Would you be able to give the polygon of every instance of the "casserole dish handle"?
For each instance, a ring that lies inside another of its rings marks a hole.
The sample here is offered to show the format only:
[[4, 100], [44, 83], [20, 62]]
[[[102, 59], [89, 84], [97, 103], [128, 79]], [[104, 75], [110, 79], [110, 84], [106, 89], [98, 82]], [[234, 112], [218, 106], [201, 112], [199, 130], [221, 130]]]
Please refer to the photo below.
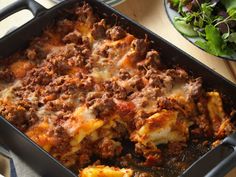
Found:
[[233, 152], [227, 157], [223, 160], [216, 166], [212, 169], [206, 174], [206, 177], [220, 177], [225, 175], [236, 166], [236, 133], [232, 134], [232, 135], [225, 138], [222, 143], [223, 144], [232, 148], [233, 148]]
[[33, 0], [19, 0], [9, 5], [2, 9], [0, 9], [0, 21], [13, 14], [21, 10], [25, 9], [29, 9], [32, 13], [36, 17], [43, 13], [45, 10], [46, 12], [46, 8], [45, 8], [41, 5], [35, 1]]
[[236, 133], [233, 133], [233, 134], [225, 138], [220, 145], [210, 151], [203, 156], [190, 166], [181, 176], [182, 177], [197, 177], [201, 176], [208, 177], [222, 177], [229, 173], [232, 169], [236, 167]]

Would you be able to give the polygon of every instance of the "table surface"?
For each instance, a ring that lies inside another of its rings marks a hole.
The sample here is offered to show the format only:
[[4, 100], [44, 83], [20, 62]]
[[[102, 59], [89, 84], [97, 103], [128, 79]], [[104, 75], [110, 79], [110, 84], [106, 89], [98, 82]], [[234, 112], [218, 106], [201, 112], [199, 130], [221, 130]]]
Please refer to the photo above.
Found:
[[[173, 26], [169, 20], [164, 7], [164, 0], [128, 0], [123, 3], [115, 7], [115, 8], [123, 13], [146, 27], [167, 40], [200, 61], [219, 73], [232, 82], [236, 83], [236, 62], [223, 60], [218, 57], [213, 56], [203, 51], [186, 40]], [[18, 26], [22, 24], [26, 21], [33, 17], [29, 11], [25, 10], [17, 14], [7, 18], [7, 19], [0, 22], [0, 37], [4, 35], [12, 26]], [[47, 8], [49, 8], [55, 5], [52, 1], [48, 0], [35, 0]], [[8, 4], [13, 2], [15, 0], [0, 0], [0, 8], [2, 8]], [[235, 170], [231, 172], [231, 175], [227, 175], [228, 177], [236, 175], [236, 171]]]

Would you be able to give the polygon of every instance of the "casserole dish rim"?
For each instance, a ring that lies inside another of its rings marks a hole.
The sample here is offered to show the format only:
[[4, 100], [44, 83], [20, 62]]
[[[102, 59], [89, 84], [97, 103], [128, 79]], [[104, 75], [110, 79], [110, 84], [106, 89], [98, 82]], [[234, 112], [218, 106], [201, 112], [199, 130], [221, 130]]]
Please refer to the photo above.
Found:
[[[99, 2], [96, 1], [96, 3], [97, 3], [101, 5], [102, 4], [116, 15], [118, 15], [121, 21], [127, 21], [129, 22], [131, 26], [135, 26], [141, 30], [141, 33], [149, 34], [147, 35], [151, 38], [156, 38], [156, 40], [160, 40], [168, 46], [174, 48], [180, 53], [181, 53], [186, 56], [186, 57], [199, 65], [200, 65], [213, 74], [221, 79], [222, 79], [233, 87], [234, 87], [234, 90], [236, 90], [236, 85], [226, 79], [208, 67], [202, 64], [202, 63], [195, 59], [191, 56], [175, 46], [161, 37], [155, 34], [146, 28], [139, 24], [129, 18], [126, 17], [117, 11], [112, 8], [108, 6], [103, 3]], [[50, 9], [45, 12], [41, 12], [39, 13], [41, 14], [31, 21], [30, 21], [21, 27], [19, 29], [4, 37], [3, 40], [7, 40], [8, 37], [13, 36], [19, 32], [22, 29], [33, 24], [33, 21], [37, 21], [37, 18], [41, 18], [44, 16], [46, 16], [51, 13], [61, 8], [64, 8], [65, 5], [76, 3], [77, 1], [73, 0], [69, 0], [67, 1], [62, 3], [55, 6], [51, 9]], [[28, 140], [30, 140], [31, 143], [37, 146], [37, 148], [41, 149], [42, 151], [42, 148], [40, 147], [21, 132], [12, 125], [11, 126], [13, 127], [19, 132], [24, 135], [24, 138]], [[56, 160], [50, 154], [43, 150], [44, 154], [46, 152], [47, 155], [55, 161], [58, 162], [61, 166], [61, 163]], [[86, 2], [91, 3], [95, 2], [95, 1], [89, 0], [85, 0], [85, 1]], [[84, 1], [82, 0], [78, 1], [80, 2], [84, 2]]]

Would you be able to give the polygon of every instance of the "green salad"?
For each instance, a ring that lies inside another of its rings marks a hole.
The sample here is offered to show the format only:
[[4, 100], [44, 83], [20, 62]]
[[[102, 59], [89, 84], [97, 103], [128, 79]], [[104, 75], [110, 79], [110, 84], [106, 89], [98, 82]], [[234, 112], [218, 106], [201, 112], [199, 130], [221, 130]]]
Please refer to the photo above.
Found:
[[206, 51], [216, 56], [235, 56], [236, 50], [236, 0], [169, 0], [170, 7], [178, 12], [180, 16], [174, 18], [174, 24], [177, 30], [187, 37], [198, 37], [199, 39], [195, 41], [195, 44]]

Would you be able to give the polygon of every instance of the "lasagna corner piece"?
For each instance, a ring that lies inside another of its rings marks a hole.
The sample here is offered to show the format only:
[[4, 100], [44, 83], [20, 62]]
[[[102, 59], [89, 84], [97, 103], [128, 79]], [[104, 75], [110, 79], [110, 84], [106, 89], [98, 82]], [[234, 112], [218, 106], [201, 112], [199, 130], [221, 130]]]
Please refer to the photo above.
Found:
[[122, 169], [114, 167], [111, 167], [99, 165], [100, 166], [90, 166], [86, 168], [83, 169], [80, 173], [79, 177], [132, 177], [133, 175], [133, 171], [130, 169], [126, 169], [122, 168]]
[[[59, 21], [52, 27], [47, 28], [41, 36], [33, 40], [27, 49], [0, 61], [0, 114], [53, 156], [66, 166], [81, 169], [80, 176], [85, 177], [108, 177], [112, 176], [123, 177], [131, 177], [135, 170], [103, 166], [93, 166], [94, 159], [104, 163], [116, 161], [116, 165], [123, 167], [129, 166], [129, 159], [132, 163], [132, 154], [139, 154], [141, 163], [149, 166], [166, 167], [173, 159], [178, 160], [181, 153], [192, 141], [201, 143], [202, 138], [218, 140], [228, 135], [236, 129], [230, 121], [228, 112], [223, 111], [223, 103], [220, 95], [217, 91], [207, 92], [202, 87], [201, 78], [193, 78], [186, 71], [179, 67], [168, 68], [161, 63], [159, 53], [150, 47], [147, 39], [139, 39], [127, 32], [120, 26], [109, 26], [104, 19], [99, 19], [88, 4], [84, 3], [80, 6], [70, 10], [75, 15], [69, 14], [67, 18]], [[131, 145], [132, 153], [127, 152], [126, 144]], [[187, 165], [179, 167], [175, 170], [180, 173]], [[182, 164], [186, 162], [179, 161], [175, 164]], [[187, 159], [186, 163], [193, 161], [193, 159]], [[124, 161], [127, 156], [128, 161]]]

